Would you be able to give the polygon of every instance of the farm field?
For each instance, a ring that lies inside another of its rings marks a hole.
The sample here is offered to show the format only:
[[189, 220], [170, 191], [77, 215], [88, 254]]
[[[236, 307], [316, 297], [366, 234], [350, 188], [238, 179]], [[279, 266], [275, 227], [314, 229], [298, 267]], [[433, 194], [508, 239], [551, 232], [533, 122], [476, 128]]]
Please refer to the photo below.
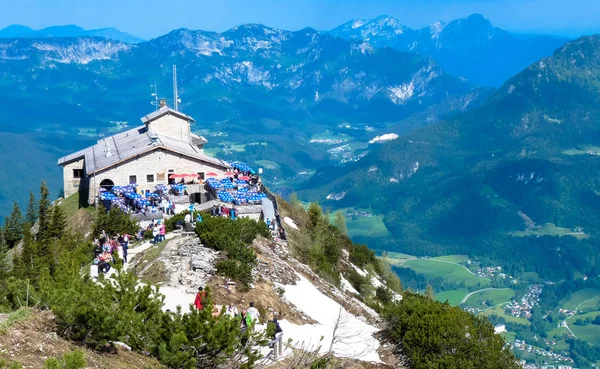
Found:
[[[368, 237], [372, 238], [389, 237], [391, 234], [385, 225], [383, 220], [383, 216], [378, 216], [374, 215], [368, 216], [361, 216], [357, 215], [355, 216], [345, 217], [349, 237]], [[361, 212], [372, 214], [371, 210], [367, 209], [361, 209], [345, 208], [340, 210], [343, 214]], [[330, 213], [330, 220], [333, 224], [335, 217], [335, 213]]]
[[442, 302], [448, 301], [450, 305], [458, 306], [462, 300], [469, 292], [465, 290], [450, 290], [448, 291], [441, 291], [435, 294], [436, 300]]
[[496, 307], [486, 310], [480, 313], [487, 316], [494, 315], [501, 317], [503, 317], [507, 322], [511, 322], [526, 325], [530, 325], [530, 323], [526, 318], [516, 317], [513, 316], [505, 313], [503, 307], [504, 306], [496, 306]]
[[423, 275], [428, 279], [432, 279], [441, 278], [449, 283], [454, 283], [458, 284], [464, 281], [466, 288], [471, 287], [482, 286], [482, 288], [490, 284], [490, 279], [478, 277], [475, 275], [465, 267], [449, 261], [432, 258], [430, 259], [417, 259], [409, 260], [404, 263], [404, 266], [412, 269], [416, 272]]
[[580, 326], [572, 324], [569, 324], [569, 327], [578, 338], [588, 342], [588, 343], [596, 345], [600, 345], [600, 325], [588, 324], [584, 326]]
[[598, 304], [600, 301], [600, 290], [592, 288], [588, 288], [577, 291], [571, 295], [570, 299], [563, 303], [561, 307], [565, 309], [573, 311], [579, 306], [580, 310], [586, 307], [590, 307], [594, 304]]
[[511, 235], [515, 237], [542, 236], [572, 236], [578, 239], [584, 239], [590, 236], [582, 232], [581, 233], [573, 232], [571, 228], [558, 227], [552, 223], [546, 223], [542, 225], [537, 225], [530, 227], [524, 231], [519, 231], [511, 232]]
[[474, 294], [469, 297], [465, 303], [469, 306], [476, 308], [486, 308], [481, 305], [487, 301], [491, 301], [493, 306], [507, 302], [509, 302], [515, 295], [515, 291], [509, 288], [504, 289], [488, 290], [479, 292]]

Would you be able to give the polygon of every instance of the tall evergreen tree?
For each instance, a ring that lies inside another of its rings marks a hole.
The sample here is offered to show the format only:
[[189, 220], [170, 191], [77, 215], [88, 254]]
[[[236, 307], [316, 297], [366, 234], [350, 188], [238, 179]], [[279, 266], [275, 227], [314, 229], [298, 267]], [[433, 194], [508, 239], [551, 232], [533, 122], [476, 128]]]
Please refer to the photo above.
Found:
[[348, 231], [346, 223], [345, 217], [341, 210], [337, 210], [335, 213], [335, 217], [334, 224], [340, 233], [347, 235]]
[[434, 300], [435, 296], [434, 293], [433, 288], [432, 286], [428, 284], [426, 287], [426, 295], [429, 299]]
[[20, 208], [16, 202], [14, 202], [13, 208], [9, 217], [5, 219], [4, 228], [4, 237], [5, 241], [9, 248], [13, 247], [22, 239], [23, 233], [23, 220]]
[[26, 211], [25, 222], [30, 226], [28, 227], [32, 227], [37, 219], [37, 209], [35, 197], [33, 193], [34, 192], [30, 192], [29, 202]]
[[53, 206], [50, 212], [51, 214], [50, 219], [47, 230], [47, 239], [54, 238], [61, 238], [66, 228], [66, 218], [61, 206]]
[[40, 189], [40, 197], [38, 205], [39, 229], [38, 234], [38, 238], [43, 238], [48, 227], [50, 214], [50, 208], [49, 191], [45, 181], [42, 181]]
[[323, 213], [321, 208], [318, 203], [314, 202], [309, 204], [308, 213], [308, 218], [309, 218], [308, 222], [307, 227], [310, 232], [312, 232], [316, 230], [318, 225], [323, 221]]
[[25, 279], [33, 279], [36, 275], [36, 265], [38, 265], [38, 248], [29, 228], [25, 227], [23, 237], [23, 246], [20, 254], [16, 255], [14, 262], [14, 274], [20, 278]]

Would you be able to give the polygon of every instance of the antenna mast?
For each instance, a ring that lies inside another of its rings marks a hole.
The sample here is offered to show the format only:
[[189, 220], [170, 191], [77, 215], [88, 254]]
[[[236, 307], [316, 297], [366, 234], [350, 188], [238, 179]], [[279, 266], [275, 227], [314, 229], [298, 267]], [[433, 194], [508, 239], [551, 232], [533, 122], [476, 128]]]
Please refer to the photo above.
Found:
[[177, 78], [176, 65], [173, 65], [173, 85], [174, 105], [174, 110], [177, 111], [178, 111], [178, 107], [179, 99], [177, 91]]
[[157, 92], [157, 84], [155, 79], [152, 87], [154, 88], [154, 92], [150, 95], [154, 97], [154, 102], [151, 102], [155, 107], [156, 110], [159, 110], [159, 98]]

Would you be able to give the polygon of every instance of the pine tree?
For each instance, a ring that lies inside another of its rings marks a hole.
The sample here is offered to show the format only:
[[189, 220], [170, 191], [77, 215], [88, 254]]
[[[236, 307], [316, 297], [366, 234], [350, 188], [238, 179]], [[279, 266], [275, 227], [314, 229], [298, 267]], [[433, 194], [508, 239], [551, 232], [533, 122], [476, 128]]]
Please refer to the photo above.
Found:
[[321, 208], [318, 203], [314, 202], [315, 203], [310, 203], [308, 210], [308, 216], [309, 220], [307, 225], [308, 231], [312, 232], [317, 229], [317, 227], [323, 220], [323, 213]]
[[344, 235], [347, 235], [348, 231], [346, 224], [345, 216], [344, 215], [341, 210], [337, 210], [335, 214], [334, 226], [338, 229], [338, 231]]
[[9, 248], [13, 247], [22, 239], [23, 233], [23, 220], [20, 208], [16, 202], [14, 202], [13, 208], [11, 213], [8, 218], [5, 219], [4, 226], [4, 237], [5, 241]]
[[47, 239], [54, 238], [61, 238], [65, 231], [66, 227], [66, 218], [64, 212], [60, 206], [54, 206], [51, 210], [50, 222], [49, 222], [47, 230]]
[[29, 227], [32, 227], [37, 219], [37, 209], [35, 197], [31, 191], [30, 193], [29, 202], [26, 211], [25, 222], [27, 223]]
[[38, 214], [39, 224], [38, 239], [42, 239], [45, 237], [49, 222], [50, 213], [50, 209], [49, 192], [46, 183], [43, 181], [40, 188], [40, 197], [38, 205]]
[[435, 296], [434, 295], [433, 287], [432, 286], [428, 284], [426, 287], [426, 295], [429, 299], [434, 300]]
[[23, 237], [23, 246], [20, 254], [15, 257], [14, 266], [14, 274], [20, 278], [25, 279], [27, 278], [32, 279], [36, 276], [36, 267], [38, 264], [38, 248], [29, 228], [25, 227]]

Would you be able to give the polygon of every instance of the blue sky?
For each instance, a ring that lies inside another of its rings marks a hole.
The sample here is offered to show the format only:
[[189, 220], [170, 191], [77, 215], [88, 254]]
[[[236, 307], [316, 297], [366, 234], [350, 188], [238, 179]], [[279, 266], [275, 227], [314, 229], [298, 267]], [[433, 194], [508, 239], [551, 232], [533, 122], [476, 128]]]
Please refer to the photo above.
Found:
[[88, 29], [113, 26], [142, 38], [152, 38], [166, 33], [173, 29], [182, 28], [222, 31], [243, 23], [262, 23], [272, 27], [295, 30], [310, 26], [317, 29], [330, 29], [350, 19], [360, 17], [372, 18], [382, 14], [391, 15], [410, 27], [422, 27], [439, 20], [448, 21], [475, 13], [482, 14], [500, 28], [523, 33], [549, 33], [573, 36], [600, 32], [600, 0], [369, 0], [159, 0], [0, 0], [0, 28], [13, 24], [23, 24], [36, 29], [52, 25], [75, 24]]

